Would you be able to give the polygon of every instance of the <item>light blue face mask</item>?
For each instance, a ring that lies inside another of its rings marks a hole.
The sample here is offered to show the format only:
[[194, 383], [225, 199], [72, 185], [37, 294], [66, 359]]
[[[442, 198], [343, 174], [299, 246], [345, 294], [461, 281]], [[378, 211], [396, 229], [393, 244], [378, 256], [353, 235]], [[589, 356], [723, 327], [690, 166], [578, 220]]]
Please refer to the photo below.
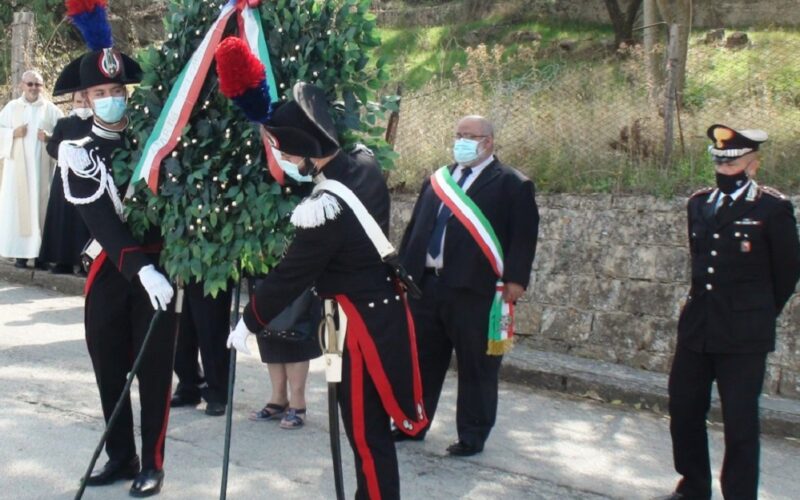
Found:
[[94, 100], [94, 114], [102, 121], [109, 124], [121, 121], [125, 114], [127, 106], [126, 97], [122, 96], [114, 96], [99, 98]]
[[472, 162], [477, 159], [479, 155], [478, 150], [479, 141], [464, 138], [460, 138], [455, 141], [453, 149], [453, 156], [455, 161], [460, 164], [467, 164]]
[[298, 166], [290, 161], [282, 159], [281, 153], [277, 149], [273, 148], [273, 155], [282, 171], [291, 178], [300, 183], [313, 181], [310, 175], [305, 175], [300, 174]]

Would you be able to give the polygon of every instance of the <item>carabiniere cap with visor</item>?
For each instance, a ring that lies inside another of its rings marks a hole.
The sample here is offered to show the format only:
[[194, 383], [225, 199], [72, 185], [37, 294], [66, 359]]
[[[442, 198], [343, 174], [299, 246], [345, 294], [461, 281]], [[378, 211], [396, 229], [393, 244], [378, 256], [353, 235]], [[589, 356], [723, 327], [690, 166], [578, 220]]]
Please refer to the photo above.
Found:
[[293, 100], [277, 106], [265, 128], [277, 141], [277, 149], [286, 154], [311, 158], [323, 158], [336, 152], [340, 147], [334, 123], [330, 115], [328, 101], [324, 91], [320, 88], [311, 84], [303, 82], [297, 82], [293, 88]]
[[719, 124], [715, 124], [708, 128], [707, 135], [711, 140], [713, 144], [708, 147], [708, 151], [715, 163], [723, 163], [731, 161], [751, 152], [758, 150], [761, 143], [765, 142], [768, 137], [766, 131], [753, 129], [738, 130]]

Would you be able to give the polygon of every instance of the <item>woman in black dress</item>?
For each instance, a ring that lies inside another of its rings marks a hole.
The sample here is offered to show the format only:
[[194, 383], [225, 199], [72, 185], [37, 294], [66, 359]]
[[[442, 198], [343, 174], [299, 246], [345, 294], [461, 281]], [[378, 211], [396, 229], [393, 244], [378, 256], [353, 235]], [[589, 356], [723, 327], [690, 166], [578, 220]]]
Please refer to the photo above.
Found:
[[262, 361], [267, 364], [271, 385], [271, 396], [264, 408], [251, 414], [250, 420], [274, 420], [281, 419], [280, 427], [286, 429], [296, 429], [304, 426], [306, 410], [305, 390], [310, 360], [323, 355], [316, 335], [311, 335], [307, 340], [299, 341], [287, 341], [278, 339], [259, 337], [258, 343]]
[[[43, 236], [39, 259], [43, 263], [54, 263], [51, 273], [62, 274], [71, 274], [77, 265], [80, 273], [80, 254], [90, 235], [83, 221], [72, 204], [66, 202], [63, 189], [60, 167], [56, 167], [51, 186], [43, 231]], [[92, 126], [92, 111], [82, 91], [73, 94], [72, 109], [69, 115], [59, 120], [56, 124], [51, 137], [46, 146], [49, 155], [57, 161], [59, 145], [64, 140], [77, 139], [87, 136]]]
[[[322, 302], [311, 290], [307, 290], [281, 314], [273, 320], [257, 338], [261, 359], [267, 365], [271, 384], [271, 395], [266, 405], [262, 409], [252, 413], [249, 418], [256, 421], [281, 419], [280, 427], [284, 429], [298, 429], [304, 425], [306, 412], [305, 390], [309, 368], [310, 360], [321, 356], [322, 352], [316, 333], [322, 314]], [[255, 283], [251, 281], [251, 295]]]

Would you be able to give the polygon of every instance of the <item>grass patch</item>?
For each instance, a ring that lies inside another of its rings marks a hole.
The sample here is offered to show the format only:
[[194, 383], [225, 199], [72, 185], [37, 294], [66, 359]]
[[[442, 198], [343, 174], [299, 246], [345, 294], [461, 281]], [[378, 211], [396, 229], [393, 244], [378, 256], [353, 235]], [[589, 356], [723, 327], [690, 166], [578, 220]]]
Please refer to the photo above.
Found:
[[498, 44], [503, 47], [505, 58], [513, 59], [521, 45], [526, 46], [530, 44], [513, 42], [515, 32], [525, 31], [539, 34], [542, 38], [536, 44], [545, 47], [562, 40], [572, 40], [578, 42], [602, 41], [613, 38], [613, 32], [607, 27], [573, 23], [545, 24], [538, 22], [510, 22], [496, 16], [471, 23], [429, 27], [399, 28], [380, 28], [381, 45], [372, 53], [376, 57], [387, 56], [391, 62], [389, 67], [394, 79], [401, 82], [410, 90], [417, 90], [433, 80], [448, 80], [454, 77], [453, 66], [466, 63], [466, 49], [482, 43], [491, 48]]
[[[795, 61], [800, 49], [800, 31], [748, 31], [752, 44], [747, 49], [733, 50], [702, 43], [695, 34], [690, 47], [685, 105], [680, 114], [681, 142], [677, 123], [673, 161], [667, 168], [662, 165], [664, 127], [659, 112], [660, 100], [650, 100], [643, 53], [636, 47], [626, 57], [590, 52], [563, 55], [547, 51], [543, 44], [506, 46], [501, 44], [463, 48], [466, 64], [450, 66], [450, 77], [432, 79], [403, 97], [396, 149], [400, 156], [389, 182], [397, 189], [416, 190], [424, 177], [450, 160], [453, 126], [465, 114], [483, 114], [495, 122], [499, 158], [533, 178], [541, 192], [602, 192], [651, 194], [666, 196], [689, 193], [701, 186], [713, 184], [713, 168], [706, 154], [706, 127], [719, 122], [738, 128], [762, 128], [770, 132], [769, 142], [763, 147], [760, 181], [789, 193], [800, 191], [800, 100], [800, 70]], [[432, 41], [446, 40], [445, 31], [439, 31]]]

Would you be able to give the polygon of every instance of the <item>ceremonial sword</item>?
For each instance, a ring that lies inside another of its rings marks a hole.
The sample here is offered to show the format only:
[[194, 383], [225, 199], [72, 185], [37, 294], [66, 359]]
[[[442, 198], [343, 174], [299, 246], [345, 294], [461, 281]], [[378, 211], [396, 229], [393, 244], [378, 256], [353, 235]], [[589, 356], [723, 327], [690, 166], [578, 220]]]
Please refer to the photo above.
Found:
[[326, 378], [328, 385], [328, 402], [330, 443], [336, 495], [337, 500], [345, 500], [339, 429], [338, 388], [342, 378], [342, 360], [347, 324], [347, 318], [334, 299], [324, 299], [324, 315], [319, 327], [318, 335], [324, 358]]
[[[221, 500], [225, 500], [227, 495], [227, 483], [231, 438], [234, 389], [236, 369], [236, 349], [231, 347], [229, 357], [229, 365], [227, 394], [226, 423], [224, 441], [223, 464], [219, 498]], [[231, 324], [233, 329], [238, 323], [240, 310], [241, 280], [241, 270], [235, 290], [234, 305], [232, 313], [232, 320]]]

